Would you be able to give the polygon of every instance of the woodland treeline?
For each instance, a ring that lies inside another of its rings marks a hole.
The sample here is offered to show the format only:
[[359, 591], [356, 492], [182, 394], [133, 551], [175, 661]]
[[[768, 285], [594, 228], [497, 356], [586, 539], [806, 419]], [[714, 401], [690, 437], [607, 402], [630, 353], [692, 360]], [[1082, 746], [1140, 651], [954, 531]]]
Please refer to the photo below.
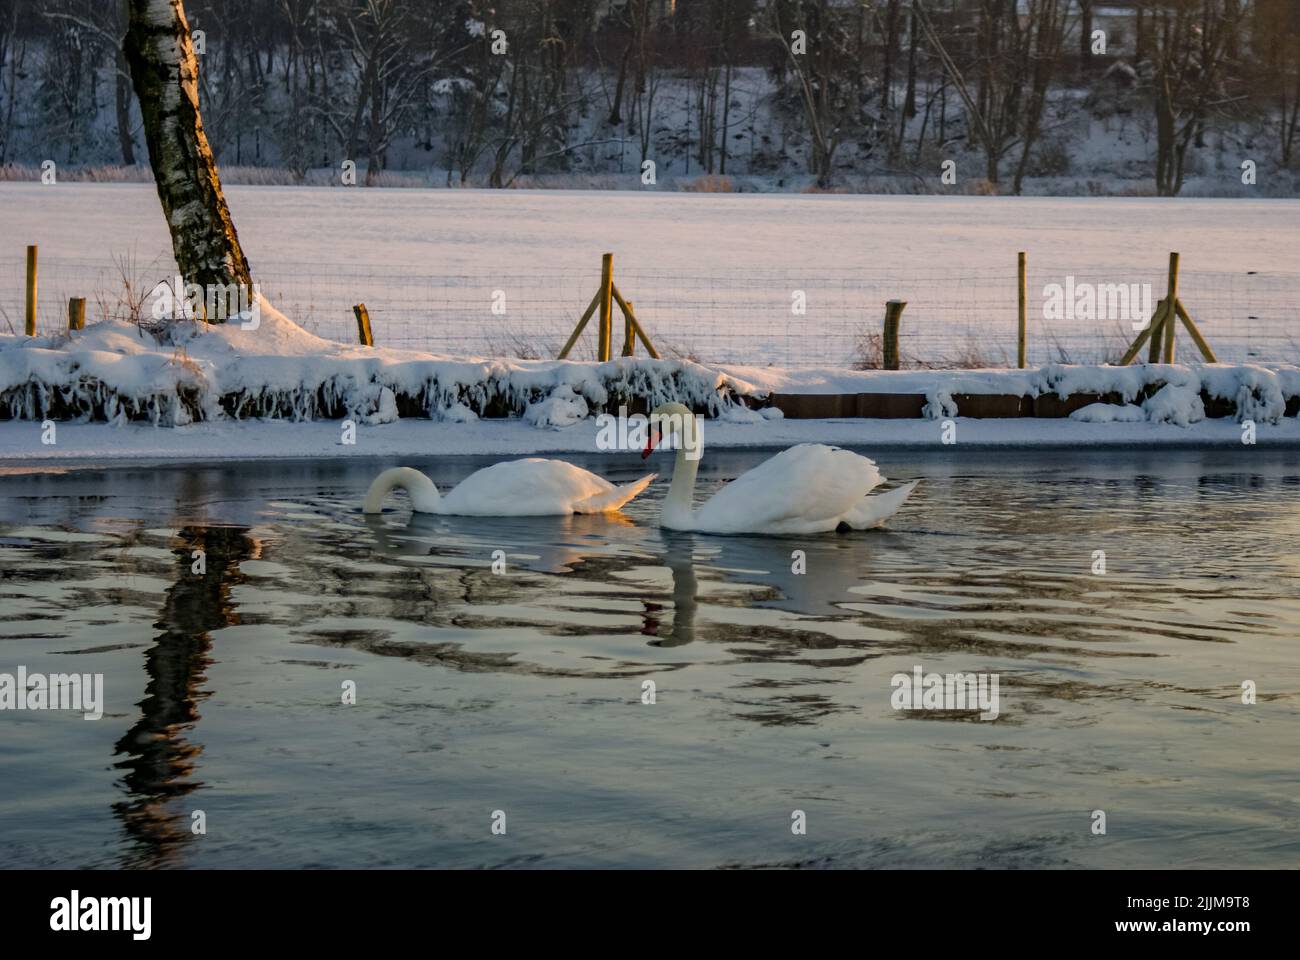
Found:
[[[1255, 153], [1294, 170], [1300, 103], [1300, 3], [1290, 0], [818, 0], [499, 0], [495, 4], [446, 0], [186, 0], [184, 5], [201, 51], [201, 104], [209, 140], [221, 163], [281, 165], [297, 174], [354, 160], [364, 183], [390, 166], [400, 144], [404, 164], [421, 153], [451, 181], [507, 186], [522, 175], [591, 171], [615, 141], [630, 163], [679, 155], [699, 173], [780, 173], [792, 162], [825, 187], [844, 169], [937, 174], [936, 159], [957, 148], [976, 156], [992, 189], [1015, 193], [1039, 160], [1044, 136], [1062, 109], [1089, 109], [1097, 98], [1150, 122], [1155, 144], [1149, 173], [1162, 196], [1180, 192], [1190, 157], [1216, 129], [1247, 137]], [[0, 0], [0, 163], [147, 163], [121, 41], [127, 16], [119, 0]], [[738, 95], [762, 79], [761, 98]], [[750, 147], [738, 157], [745, 130]]]

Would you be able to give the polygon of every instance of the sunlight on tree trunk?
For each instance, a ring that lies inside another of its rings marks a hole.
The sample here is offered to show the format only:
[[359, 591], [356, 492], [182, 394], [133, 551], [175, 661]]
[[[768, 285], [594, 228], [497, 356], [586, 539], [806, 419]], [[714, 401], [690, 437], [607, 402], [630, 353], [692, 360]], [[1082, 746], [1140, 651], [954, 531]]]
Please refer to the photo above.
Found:
[[182, 0], [130, 0], [128, 27], [124, 47], [143, 120], [144, 132], [159, 196], [170, 231], [175, 259], [184, 279], [209, 289], [237, 284], [251, 288], [250, 271], [222, 192], [216, 164], [203, 127], [198, 106], [198, 66]]

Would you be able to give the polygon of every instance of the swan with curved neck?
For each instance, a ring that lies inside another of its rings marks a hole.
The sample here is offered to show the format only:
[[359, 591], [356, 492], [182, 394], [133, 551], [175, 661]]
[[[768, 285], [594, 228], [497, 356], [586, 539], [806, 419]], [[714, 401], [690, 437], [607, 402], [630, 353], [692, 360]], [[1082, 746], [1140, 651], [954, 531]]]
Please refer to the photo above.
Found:
[[882, 526], [902, 505], [920, 481], [913, 481], [880, 495], [867, 495], [884, 480], [873, 461], [852, 452], [821, 444], [801, 444], [787, 449], [732, 481], [697, 508], [692, 501], [704, 445], [699, 423], [691, 410], [679, 403], [665, 403], [651, 413], [649, 439], [642, 456], [646, 459], [663, 438], [680, 435], [671, 484], [662, 506], [661, 526], [671, 529], [712, 533], [803, 534]]
[[429, 477], [414, 468], [400, 467], [383, 471], [372, 483], [363, 502], [362, 513], [373, 514], [382, 513], [384, 501], [391, 492], [398, 489], [404, 490], [409, 495], [413, 511], [424, 513], [438, 513], [441, 498], [436, 486]]
[[405, 490], [416, 513], [473, 516], [532, 516], [603, 513], [617, 511], [644, 490], [656, 476], [649, 474], [631, 483], [618, 486], [586, 470], [564, 461], [534, 458], [502, 462], [475, 472], [442, 497], [432, 480], [420, 471], [407, 467], [385, 470], [372, 483], [363, 501], [362, 509], [365, 514], [381, 513], [387, 496], [394, 490]]

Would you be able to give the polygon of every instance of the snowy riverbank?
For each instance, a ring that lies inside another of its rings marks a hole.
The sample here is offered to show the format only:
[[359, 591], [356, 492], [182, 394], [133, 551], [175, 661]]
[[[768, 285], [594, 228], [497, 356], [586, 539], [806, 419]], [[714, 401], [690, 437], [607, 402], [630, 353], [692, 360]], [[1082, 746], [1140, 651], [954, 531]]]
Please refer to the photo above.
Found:
[[[303, 330], [264, 302], [245, 323], [175, 325], [161, 340], [131, 324], [108, 320], [74, 333], [42, 338], [0, 337], [0, 418], [20, 421], [103, 422], [119, 429], [133, 422], [172, 428], [237, 421], [351, 421], [366, 428], [423, 418], [467, 430], [481, 419], [517, 418], [536, 432], [582, 426], [601, 412], [648, 410], [665, 401], [683, 402], [711, 419], [756, 429], [785, 417], [892, 417], [940, 421], [964, 416], [1006, 418], [986, 437], [1017, 436], [1020, 442], [1043, 442], [1053, 431], [1027, 426], [1008, 432], [1007, 424], [1019, 418], [1069, 418], [1104, 428], [1113, 439], [1143, 425], [1171, 424], [1184, 429], [1214, 418], [1276, 426], [1300, 412], [1300, 368], [1288, 365], [1221, 365], [1047, 366], [1036, 370], [880, 371], [703, 365], [683, 360], [618, 359], [606, 363], [445, 357], [411, 350], [361, 347], [324, 340]], [[892, 432], [887, 442], [924, 442], [929, 429], [913, 424]], [[784, 428], [804, 440], [817, 430], [806, 426]], [[737, 443], [781, 442], [767, 437], [740, 437]], [[1122, 442], [1144, 442], [1140, 431]]]

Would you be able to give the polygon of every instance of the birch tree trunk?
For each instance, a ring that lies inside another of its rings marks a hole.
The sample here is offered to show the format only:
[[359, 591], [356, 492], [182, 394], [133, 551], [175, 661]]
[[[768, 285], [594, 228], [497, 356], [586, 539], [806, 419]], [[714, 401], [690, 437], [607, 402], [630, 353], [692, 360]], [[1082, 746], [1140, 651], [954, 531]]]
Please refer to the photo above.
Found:
[[170, 229], [175, 260], [185, 281], [198, 284], [206, 290], [229, 289], [236, 283], [246, 292], [251, 290], [251, 274], [222, 192], [215, 161], [201, 121], [198, 102], [198, 66], [182, 0], [129, 0], [129, 17], [124, 47], [141, 113], [147, 146], [161, 204]]

